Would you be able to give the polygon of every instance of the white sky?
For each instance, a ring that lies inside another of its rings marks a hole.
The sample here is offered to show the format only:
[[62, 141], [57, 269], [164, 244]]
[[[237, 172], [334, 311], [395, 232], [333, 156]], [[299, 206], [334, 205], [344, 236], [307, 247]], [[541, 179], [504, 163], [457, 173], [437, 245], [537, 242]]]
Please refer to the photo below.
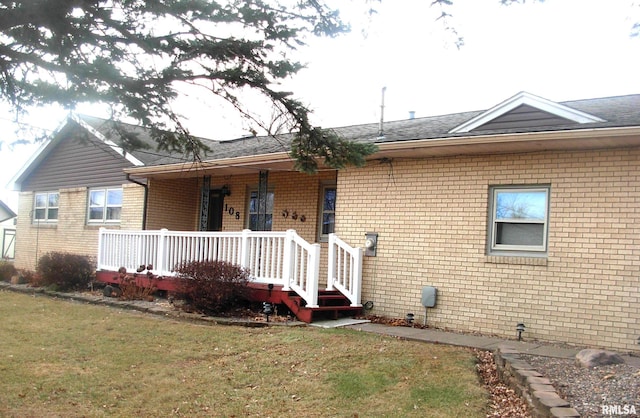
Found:
[[[284, 87], [314, 110], [312, 121], [325, 128], [380, 121], [381, 87], [386, 87], [384, 120], [406, 119], [410, 110], [418, 117], [490, 108], [523, 90], [554, 101], [560, 101], [640, 93], [640, 38], [630, 38], [632, 23], [640, 21], [640, 2], [631, 0], [546, 0], [542, 3], [529, 0], [523, 5], [500, 6], [498, 0], [454, 0], [454, 6], [447, 10], [454, 16], [448, 21], [466, 41], [460, 51], [455, 47], [452, 36], [436, 18], [441, 10], [429, 6], [432, 0], [385, 0], [373, 4], [379, 11], [371, 19], [367, 18], [362, 1], [330, 0], [352, 24], [352, 34], [332, 39], [311, 39], [308, 47], [300, 51], [300, 60], [309, 65]], [[247, 135], [249, 127], [235, 115], [201, 97], [192, 94], [175, 104], [179, 110], [190, 117], [187, 125], [194, 134], [215, 139], [229, 139]], [[0, 133], [5, 143], [0, 151], [0, 198], [16, 211], [17, 197], [4, 187], [34, 151], [36, 146], [19, 146], [9, 149], [6, 144], [16, 139], [9, 112], [0, 115]], [[54, 130], [65, 119], [65, 112], [53, 109], [41, 109], [32, 112], [30, 123]], [[96, 108], [84, 107], [78, 112], [103, 116]]]

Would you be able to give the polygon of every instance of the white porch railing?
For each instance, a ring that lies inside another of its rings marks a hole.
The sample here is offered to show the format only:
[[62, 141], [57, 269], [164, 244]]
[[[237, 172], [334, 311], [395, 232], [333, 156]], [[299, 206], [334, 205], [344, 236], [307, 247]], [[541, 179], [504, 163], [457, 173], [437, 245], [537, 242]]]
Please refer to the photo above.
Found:
[[175, 276], [175, 267], [185, 261], [221, 260], [239, 265], [249, 270], [252, 280], [261, 283], [281, 284], [285, 290], [291, 289], [304, 298], [308, 307], [317, 307], [320, 251], [320, 244], [309, 244], [293, 230], [282, 232], [259, 232], [248, 230], [231, 232], [170, 231], [166, 229], [150, 231], [138, 231], [112, 230], [101, 228], [99, 233], [97, 269], [117, 271], [121, 266], [131, 273], [142, 265], [152, 265], [154, 273], [163, 276]]
[[328, 275], [327, 290], [332, 290], [335, 288], [348, 297], [351, 302], [351, 306], [361, 306], [362, 267], [363, 255], [363, 250], [360, 248], [355, 248], [350, 246], [339, 238], [334, 234], [329, 234], [328, 261]]

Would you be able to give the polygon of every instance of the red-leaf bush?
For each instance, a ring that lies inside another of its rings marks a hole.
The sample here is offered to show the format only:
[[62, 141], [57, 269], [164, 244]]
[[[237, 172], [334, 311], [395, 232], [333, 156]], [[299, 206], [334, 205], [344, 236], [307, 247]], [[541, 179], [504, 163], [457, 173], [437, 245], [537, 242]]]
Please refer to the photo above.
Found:
[[237, 265], [223, 261], [203, 261], [199, 262], [189, 262], [179, 265], [176, 270], [180, 279], [179, 292], [184, 296], [186, 304], [195, 310], [207, 314], [213, 314], [220, 313], [237, 306], [247, 300], [249, 275], [248, 271]]
[[58, 252], [50, 252], [39, 258], [37, 269], [37, 274], [40, 276], [42, 285], [58, 291], [65, 291], [86, 289], [95, 276], [95, 269], [94, 264], [89, 257], [82, 255]]
[[12, 277], [13, 276], [17, 274], [17, 271], [12, 263], [4, 261], [0, 261], [0, 280], [10, 282]]

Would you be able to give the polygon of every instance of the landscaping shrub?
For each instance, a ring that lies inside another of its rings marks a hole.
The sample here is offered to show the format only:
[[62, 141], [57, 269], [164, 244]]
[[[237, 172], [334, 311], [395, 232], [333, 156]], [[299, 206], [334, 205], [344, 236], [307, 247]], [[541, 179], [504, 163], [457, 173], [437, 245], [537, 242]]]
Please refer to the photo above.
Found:
[[5, 281], [9, 282], [13, 276], [17, 274], [17, 271], [12, 263], [4, 261], [0, 261], [0, 281]]
[[40, 277], [41, 284], [55, 290], [64, 291], [86, 289], [94, 277], [95, 272], [95, 268], [93, 263], [89, 257], [80, 255], [58, 252], [51, 252], [42, 256], [39, 260], [37, 269], [37, 273]]
[[153, 301], [153, 295], [157, 290], [157, 282], [163, 278], [152, 273], [152, 265], [142, 265], [137, 269], [137, 273], [141, 274], [146, 270], [146, 278], [139, 280], [132, 274], [128, 274], [125, 267], [121, 267], [118, 272], [119, 285], [120, 293], [116, 295], [123, 300], [140, 300]]
[[228, 309], [239, 305], [247, 299], [249, 274], [246, 270], [237, 265], [222, 261], [204, 261], [202, 262], [189, 262], [178, 266], [176, 270], [179, 275], [180, 285], [179, 291], [183, 294], [187, 305], [200, 312], [207, 314], [221, 313]]

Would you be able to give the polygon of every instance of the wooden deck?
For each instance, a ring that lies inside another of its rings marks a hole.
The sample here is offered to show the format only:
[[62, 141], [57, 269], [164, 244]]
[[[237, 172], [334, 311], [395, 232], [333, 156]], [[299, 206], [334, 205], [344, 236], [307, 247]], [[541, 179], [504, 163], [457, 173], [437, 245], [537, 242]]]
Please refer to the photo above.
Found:
[[[338, 319], [339, 317], [360, 315], [363, 307], [352, 306], [348, 297], [335, 290], [319, 290], [318, 295], [318, 307], [307, 307], [305, 300], [292, 290], [282, 290], [284, 286], [249, 282], [249, 299], [253, 302], [268, 302], [273, 304], [286, 306], [297, 319], [306, 323], [310, 323], [314, 320], [323, 319]], [[143, 273], [128, 274], [134, 277], [137, 284], [142, 287], [152, 286], [159, 290], [175, 294], [179, 293], [176, 280], [171, 277], [165, 277], [149, 276]], [[114, 271], [98, 271], [95, 278], [100, 282], [116, 286], [120, 284], [119, 272]]]

